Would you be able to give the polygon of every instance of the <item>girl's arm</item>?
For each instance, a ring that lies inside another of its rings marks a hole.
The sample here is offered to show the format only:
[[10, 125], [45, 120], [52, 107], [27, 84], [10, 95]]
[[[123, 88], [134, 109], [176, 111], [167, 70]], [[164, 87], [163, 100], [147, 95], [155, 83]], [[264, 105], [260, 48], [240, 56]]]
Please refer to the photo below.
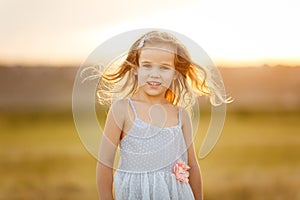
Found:
[[99, 199], [104, 200], [113, 200], [113, 170], [115, 155], [119, 142], [122, 131], [123, 124], [124, 120], [124, 107], [124, 101], [120, 100], [114, 103], [108, 113], [106, 121], [103, 135], [100, 146], [97, 165], [96, 170], [96, 178], [98, 191], [99, 195]]
[[185, 139], [186, 145], [187, 145], [188, 157], [188, 164], [191, 168], [189, 171], [190, 175], [189, 178], [189, 182], [191, 186], [194, 196], [196, 200], [202, 200], [203, 198], [202, 185], [202, 181], [199, 167], [195, 152], [194, 144], [193, 141], [192, 126], [191, 119], [189, 113], [185, 110], [183, 110], [182, 115], [182, 128]]

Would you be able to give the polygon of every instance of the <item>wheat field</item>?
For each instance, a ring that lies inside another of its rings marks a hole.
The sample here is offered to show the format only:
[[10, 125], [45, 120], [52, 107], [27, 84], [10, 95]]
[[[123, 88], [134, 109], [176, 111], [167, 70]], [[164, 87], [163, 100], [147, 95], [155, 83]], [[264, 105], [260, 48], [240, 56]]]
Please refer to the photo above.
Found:
[[[215, 148], [205, 159], [199, 160], [203, 180], [204, 196], [206, 200], [236, 200], [285, 199], [293, 200], [300, 199], [300, 125], [300, 112], [243, 112], [228, 112], [222, 135]], [[1, 130], [0, 137], [0, 200], [6, 200], [29, 199], [62, 200], [97, 199], [97, 194], [95, 176], [95, 169], [96, 161], [86, 150], [82, 144], [76, 131], [71, 112], [62, 112], [42, 113], [31, 112], [15, 113], [1, 112], [0, 117], [0, 126]], [[204, 114], [200, 116], [203, 128], [197, 135], [195, 141], [197, 152], [209, 121], [209, 114]]]

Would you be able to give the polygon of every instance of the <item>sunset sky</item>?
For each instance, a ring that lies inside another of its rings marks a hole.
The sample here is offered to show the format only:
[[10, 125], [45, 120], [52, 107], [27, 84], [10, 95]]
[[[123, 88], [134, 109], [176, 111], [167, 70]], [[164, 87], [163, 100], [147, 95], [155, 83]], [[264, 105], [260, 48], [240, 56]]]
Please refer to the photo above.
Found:
[[107, 39], [122, 32], [140, 28], [160, 28], [169, 29], [183, 34], [195, 41], [204, 49], [216, 64], [231, 66], [260, 66], [265, 64], [272, 65], [300, 65], [300, 28], [299, 24], [300, 14], [300, 4], [298, 0], [253, 0], [249, 1], [227, 0], [169, 0], [165, 1], [159, 0], [144, 1], [138, 0], [119, 1], [113, 0], [108, 1], [100, 0], [50, 0], [46, 1], [30, 0], [0, 0], [0, 63], [11, 65], [19, 64], [28, 65], [55, 65], [59, 66], [66, 65], [80, 65], [95, 48]]

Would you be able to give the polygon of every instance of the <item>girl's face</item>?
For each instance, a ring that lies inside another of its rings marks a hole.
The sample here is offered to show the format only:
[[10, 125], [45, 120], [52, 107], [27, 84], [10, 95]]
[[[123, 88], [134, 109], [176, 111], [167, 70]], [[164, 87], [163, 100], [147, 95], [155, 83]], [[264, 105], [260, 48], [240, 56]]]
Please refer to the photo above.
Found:
[[139, 59], [139, 66], [137, 70], [139, 90], [143, 91], [147, 94], [151, 96], [157, 96], [164, 95], [166, 91], [170, 86], [172, 82], [176, 76], [176, 72], [174, 64], [174, 49], [168, 45], [154, 45], [150, 46], [145, 46], [141, 51]]

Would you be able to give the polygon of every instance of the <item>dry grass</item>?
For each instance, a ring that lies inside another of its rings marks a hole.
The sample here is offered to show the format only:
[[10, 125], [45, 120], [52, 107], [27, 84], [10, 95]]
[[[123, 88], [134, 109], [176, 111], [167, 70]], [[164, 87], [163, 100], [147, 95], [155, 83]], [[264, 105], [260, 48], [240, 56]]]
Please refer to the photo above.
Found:
[[[300, 113], [281, 113], [228, 113], [223, 133], [214, 151], [207, 157], [200, 161], [204, 185], [204, 194], [206, 200], [228, 199], [232, 200], [273, 199], [300, 199], [300, 161], [299, 157], [300, 149]], [[1, 113], [0, 118], [0, 178], [0, 199], [6, 200], [25, 199], [58, 199], [62, 200], [73, 199], [97, 199], [97, 192], [95, 182], [95, 159], [84, 149], [76, 132], [71, 113]], [[209, 121], [209, 116], [204, 114], [202, 123], [206, 126]], [[205, 127], [198, 135], [197, 142], [201, 139], [205, 131]]]
[[231, 113], [228, 116], [220, 141], [212, 153], [205, 159], [200, 161], [204, 182], [204, 187], [206, 199], [299, 199], [300, 193], [298, 189], [300, 186], [300, 161], [299, 157], [300, 149], [300, 128], [299, 124], [300, 118], [300, 113], [254, 113], [248, 114], [238, 113]]

